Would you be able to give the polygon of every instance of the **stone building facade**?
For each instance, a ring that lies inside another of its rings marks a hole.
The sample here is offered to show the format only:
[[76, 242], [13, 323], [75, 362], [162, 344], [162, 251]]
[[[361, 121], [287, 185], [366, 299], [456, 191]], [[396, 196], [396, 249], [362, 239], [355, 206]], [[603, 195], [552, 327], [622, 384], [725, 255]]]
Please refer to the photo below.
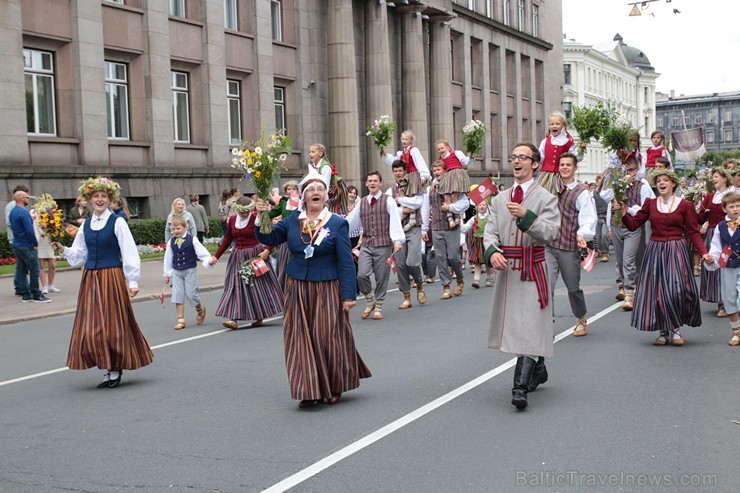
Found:
[[230, 164], [230, 148], [241, 140], [252, 141], [283, 126], [292, 139], [294, 150], [283, 178], [298, 178], [304, 173], [309, 144], [319, 141], [328, 146], [328, 155], [348, 182], [360, 186], [368, 169], [380, 168], [388, 180], [392, 176], [364, 132], [380, 114], [391, 114], [399, 127], [393, 146], [398, 147], [402, 128], [414, 130], [420, 150], [431, 162], [436, 139], [446, 139], [460, 146], [462, 126], [473, 117], [482, 120], [493, 129], [470, 171], [475, 176], [507, 171], [506, 155], [517, 140], [538, 142], [544, 133], [546, 113], [561, 105], [561, 1], [547, 0], [136, 0], [6, 0], [0, 3], [0, 37], [4, 50], [0, 70], [0, 202], [9, 199], [12, 188], [20, 182], [29, 185], [34, 193], [48, 192], [68, 206], [73, 202], [79, 182], [90, 175], [108, 175], [119, 181], [137, 217], [165, 216], [174, 197], [197, 192], [210, 213], [214, 213], [222, 189], [238, 186], [245, 193], [250, 190]]

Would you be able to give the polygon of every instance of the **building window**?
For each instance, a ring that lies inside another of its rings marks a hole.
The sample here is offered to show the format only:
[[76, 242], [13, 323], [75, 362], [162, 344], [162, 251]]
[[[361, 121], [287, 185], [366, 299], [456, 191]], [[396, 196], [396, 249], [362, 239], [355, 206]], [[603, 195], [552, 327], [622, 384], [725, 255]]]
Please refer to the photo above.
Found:
[[663, 128], [663, 116], [659, 116], [656, 121], [656, 125], [659, 129]]
[[572, 65], [570, 64], [565, 64], [563, 65], [564, 71], [564, 83], [567, 84], [572, 84], [571, 73]]
[[673, 113], [671, 117], [671, 126], [674, 127], [678, 126], [680, 119], [679, 121], [679, 116], [677, 113]]
[[125, 4], [124, 0], [107, 0], [113, 3], [122, 4], [122, 5]]
[[689, 125], [690, 121], [689, 115], [683, 114], [683, 125], [685, 126]]
[[502, 15], [503, 23], [508, 26], [510, 25], [510, 0], [503, 0], [502, 3], [502, 9], [503, 17]]
[[648, 87], [644, 87], [644, 103], [645, 105], [649, 105], [650, 104], [649, 97], [649, 89]]
[[533, 4], [532, 9], [532, 34], [535, 38], [539, 36], [539, 6]]
[[234, 145], [238, 145], [242, 142], [241, 125], [241, 109], [240, 86], [240, 82], [236, 80], [227, 80], [227, 96], [229, 119], [229, 142]]
[[174, 131], [174, 142], [190, 143], [189, 123], [189, 106], [188, 77], [187, 73], [172, 71], [172, 78], [173, 115]]
[[237, 15], [237, 0], [224, 0], [224, 13], [225, 17], [224, 22], [224, 28], [232, 30], [238, 30]]
[[731, 122], [732, 120], [732, 111], [730, 110], [726, 110], [724, 113], [724, 122]]
[[699, 125], [703, 124], [702, 123], [702, 115], [701, 113], [697, 113], [694, 117], [694, 124]]
[[281, 0], [271, 0], [272, 33], [273, 40], [279, 41], [283, 41], [282, 25], [281, 4]]
[[52, 53], [33, 50], [23, 50], [25, 79], [27, 126], [27, 133], [34, 135], [56, 135], [55, 116], [54, 81], [54, 73]]
[[128, 93], [127, 68], [124, 64], [106, 61], [104, 65], [107, 123], [108, 138], [112, 139], [129, 139]]
[[177, 17], [186, 17], [185, 8], [185, 0], [169, 0], [169, 15]]
[[275, 86], [274, 91], [275, 122], [276, 131], [277, 130], [285, 129], [287, 134], [286, 118], [285, 97], [285, 88]]
[[518, 0], [518, 28], [521, 32], [525, 30], [525, 0]]
[[486, 16], [490, 18], [494, 18], [494, 9], [493, 0], [486, 0]]
[[715, 137], [714, 130], [707, 130], [706, 133], [706, 142], [709, 143], [714, 143], [715, 139]]
[[468, 6], [469, 10], [476, 11], [477, 6], [476, 5], [476, 0], [468, 0]]
[[732, 142], [733, 138], [733, 130], [731, 129], [725, 129], [724, 132], [724, 141], [727, 142]]

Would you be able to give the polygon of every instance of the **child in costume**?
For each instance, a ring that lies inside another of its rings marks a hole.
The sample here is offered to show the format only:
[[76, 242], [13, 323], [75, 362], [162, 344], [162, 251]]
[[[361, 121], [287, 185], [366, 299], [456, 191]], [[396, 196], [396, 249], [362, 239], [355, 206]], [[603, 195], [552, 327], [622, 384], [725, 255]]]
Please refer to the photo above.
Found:
[[423, 184], [431, 181], [431, 175], [428, 167], [418, 148], [414, 146], [415, 136], [410, 130], [405, 130], [401, 135], [401, 141], [403, 150], [397, 152], [396, 156], [389, 153], [386, 154], [385, 159], [386, 164], [391, 166], [396, 159], [401, 159], [406, 164], [407, 178], [408, 182], [407, 191], [407, 196], [423, 195], [424, 191]]
[[664, 144], [664, 135], [662, 131], [656, 129], [651, 135], [652, 147], [648, 148], [642, 156], [641, 163], [641, 172], [648, 175], [652, 168], [656, 167], [656, 162], [658, 158], [664, 158], [668, 160], [668, 169], [673, 168], [670, 159], [670, 155]]
[[329, 186], [328, 195], [328, 208], [332, 212], [346, 217], [348, 210], [348, 198], [346, 185], [342, 179], [338, 174], [336, 166], [331, 164], [326, 156], [326, 149], [324, 145], [319, 143], [314, 143], [309, 146], [309, 156], [308, 171], [314, 170], [318, 172]]
[[[439, 155], [439, 159], [443, 161], [445, 165], [445, 174], [441, 179], [437, 187], [437, 192], [444, 195], [444, 203], [449, 206], [459, 200], [459, 194], [468, 192], [470, 188], [470, 180], [466, 170], [470, 162], [470, 158], [460, 151], [453, 150], [448, 142], [443, 140], [437, 140], [436, 147]], [[447, 218], [451, 228], [453, 228], [460, 224], [460, 218], [448, 211]]]
[[[539, 148], [541, 159], [541, 166], [536, 180], [538, 184], [556, 196], [560, 191], [562, 187], [558, 173], [559, 169], [559, 159], [562, 154], [566, 152], [578, 155], [577, 149], [573, 137], [566, 131], [566, 118], [561, 112], [552, 112], [548, 118], [548, 132], [545, 138], [541, 142]], [[578, 161], [584, 159], [581, 155]], [[584, 147], [586, 143], [581, 143]]]
[[[468, 259], [469, 263], [473, 265], [474, 277], [472, 287], [478, 289], [480, 286], [480, 279], [483, 266], [486, 264], [484, 255], [483, 238], [485, 228], [490, 216], [489, 206], [492, 196], [480, 202], [476, 207], [476, 215], [460, 227], [461, 234], [472, 230], [472, 241], [470, 241]], [[485, 286], [490, 288], [493, 284], [493, 268], [486, 265], [486, 281]]]

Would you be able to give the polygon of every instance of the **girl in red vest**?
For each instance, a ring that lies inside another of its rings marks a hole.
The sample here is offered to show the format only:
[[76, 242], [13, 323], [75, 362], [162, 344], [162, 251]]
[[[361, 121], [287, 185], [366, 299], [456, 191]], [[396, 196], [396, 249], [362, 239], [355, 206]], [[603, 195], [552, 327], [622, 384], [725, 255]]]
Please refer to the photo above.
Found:
[[408, 185], [406, 191], [406, 197], [424, 194], [424, 184], [431, 182], [431, 175], [428, 167], [418, 148], [414, 145], [415, 137], [413, 133], [409, 130], [405, 130], [401, 134], [402, 151], [398, 151], [396, 155], [386, 153], [385, 158], [385, 163], [390, 167], [396, 159], [402, 160], [406, 165]]
[[[573, 137], [566, 131], [566, 118], [561, 112], [552, 112], [548, 118], [548, 132], [545, 138], [541, 142], [539, 148], [541, 159], [539, 174], [537, 178], [537, 183], [557, 197], [562, 188], [559, 176], [559, 159], [562, 154], [568, 152], [578, 156], [578, 154]], [[585, 148], [585, 141], [580, 144]], [[583, 159], [583, 155], [580, 156], [579, 162]]]
[[670, 162], [670, 155], [664, 144], [664, 135], [662, 131], [656, 129], [651, 135], [652, 147], [646, 150], [642, 156], [641, 167], [647, 178], [654, 167], [655, 169], [656, 160], [661, 157], [668, 159], [669, 163], [668, 169], [672, 169], [672, 165]]
[[[458, 194], [470, 192], [470, 180], [466, 170], [469, 164], [470, 158], [460, 151], [453, 150], [448, 142], [443, 140], [438, 140], [435, 144], [439, 155], [439, 159], [444, 162], [445, 168], [445, 172], [438, 185], [437, 192], [444, 195], [444, 203], [449, 206], [459, 200]], [[451, 228], [457, 227], [460, 223], [460, 218], [447, 211], [447, 218]]]

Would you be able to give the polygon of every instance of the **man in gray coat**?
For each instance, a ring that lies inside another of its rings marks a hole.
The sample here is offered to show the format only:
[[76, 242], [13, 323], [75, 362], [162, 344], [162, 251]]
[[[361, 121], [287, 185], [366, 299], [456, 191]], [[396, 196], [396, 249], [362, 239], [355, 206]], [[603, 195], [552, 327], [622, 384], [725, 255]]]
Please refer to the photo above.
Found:
[[549, 288], [544, 247], [552, 242], [561, 226], [558, 198], [534, 182], [533, 174], [540, 164], [540, 152], [532, 143], [518, 143], [509, 157], [515, 182], [509, 191], [497, 195], [492, 201], [490, 218], [484, 231], [485, 262], [496, 269], [488, 346], [517, 356], [511, 403], [519, 409], [527, 407], [527, 393], [535, 390], [538, 385], [547, 382], [547, 373], [544, 362], [545, 357], [552, 357], [554, 324], [549, 303]]

